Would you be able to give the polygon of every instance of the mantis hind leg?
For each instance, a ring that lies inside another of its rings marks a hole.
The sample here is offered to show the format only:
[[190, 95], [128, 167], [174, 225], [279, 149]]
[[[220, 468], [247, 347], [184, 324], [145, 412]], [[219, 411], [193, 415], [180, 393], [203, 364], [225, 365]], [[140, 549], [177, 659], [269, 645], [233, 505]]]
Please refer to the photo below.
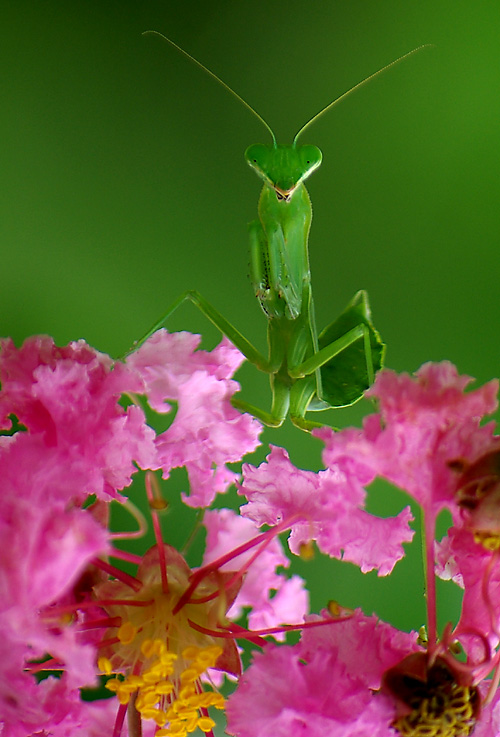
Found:
[[241, 411], [250, 413], [264, 424], [270, 427], [276, 428], [281, 426], [286, 418], [290, 405], [290, 388], [287, 384], [280, 381], [278, 376], [271, 374], [272, 403], [271, 412], [264, 411], [257, 407], [237, 398], [232, 398], [232, 405]]
[[[351, 405], [360, 399], [366, 390], [373, 382], [375, 371], [369, 329], [362, 324], [350, 330], [347, 334], [327, 345], [291, 371], [290, 374], [297, 377], [290, 393], [290, 418], [293, 424], [304, 431], [310, 431], [325, 424], [320, 422], [310, 420], [305, 417], [307, 411], [316, 411]], [[361, 372], [350, 364], [349, 349], [355, 348], [358, 342], [363, 344], [361, 349], [364, 354], [364, 368]], [[321, 371], [321, 380], [319, 383], [315, 375], [317, 371]], [[339, 370], [334, 366], [336, 358]], [[348, 376], [352, 369], [353, 375]]]
[[[382, 367], [385, 347], [372, 323], [366, 292], [358, 292], [337, 320], [319, 334], [317, 350], [303, 362], [289, 368], [289, 375], [296, 380], [291, 393], [290, 415], [294, 424], [303, 429], [310, 429], [319, 425], [304, 418], [307, 411], [349, 406], [359, 400], [373, 382], [375, 374]], [[316, 379], [319, 371], [321, 380]]]

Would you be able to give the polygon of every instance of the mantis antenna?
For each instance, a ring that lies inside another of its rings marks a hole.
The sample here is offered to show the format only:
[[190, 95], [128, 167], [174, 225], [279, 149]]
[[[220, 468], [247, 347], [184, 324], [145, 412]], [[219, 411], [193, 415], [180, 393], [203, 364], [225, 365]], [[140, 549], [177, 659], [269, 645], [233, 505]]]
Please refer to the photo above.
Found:
[[241, 103], [263, 124], [270, 134], [272, 138], [274, 147], [277, 146], [276, 138], [271, 128], [259, 113], [226, 83], [208, 68], [170, 39], [160, 32], [152, 30], [149, 30], [142, 33], [142, 35], [156, 35], [163, 39], [189, 59], [209, 75]]
[[315, 115], [299, 130], [294, 139], [292, 145], [295, 146], [300, 135], [311, 125], [327, 112], [334, 106], [351, 94], [366, 84], [392, 67], [409, 57], [425, 48], [433, 47], [433, 44], [424, 44], [401, 56], [367, 77], [348, 90], [326, 106]]
[[[146, 30], [141, 35], [157, 35], [190, 60], [210, 76], [245, 107], [261, 122], [271, 135], [274, 148], [278, 147], [275, 135], [273, 131], [269, 125], [259, 113], [225, 82], [207, 67], [169, 38], [160, 32], [153, 30]], [[298, 132], [293, 140], [292, 146], [295, 146], [300, 135], [311, 125], [327, 112], [334, 106], [372, 80], [407, 58], [420, 51], [426, 48], [433, 47], [433, 44], [424, 44], [401, 56], [359, 82], [337, 98], [328, 104], [308, 121]]]

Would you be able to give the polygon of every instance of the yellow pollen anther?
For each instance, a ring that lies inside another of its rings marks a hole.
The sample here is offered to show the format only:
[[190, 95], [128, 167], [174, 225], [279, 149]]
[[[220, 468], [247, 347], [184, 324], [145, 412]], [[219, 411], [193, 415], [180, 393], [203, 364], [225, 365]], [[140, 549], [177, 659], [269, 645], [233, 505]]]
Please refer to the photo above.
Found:
[[199, 648], [195, 646], [191, 646], [184, 648], [181, 654], [183, 659], [186, 660], [195, 660], [200, 652], [200, 648]]
[[197, 723], [197, 727], [202, 731], [206, 733], [210, 731], [215, 725], [215, 723], [211, 718], [207, 717], [202, 717], [198, 719]]
[[311, 561], [314, 557], [314, 549], [312, 541], [308, 541], [300, 544], [299, 553], [301, 559], [305, 561]]
[[145, 683], [152, 684], [156, 683], [162, 679], [161, 675], [156, 672], [152, 669], [147, 671], [143, 672], [142, 676], [145, 682]]
[[117, 696], [120, 703], [122, 705], [128, 704], [130, 699], [130, 692], [126, 691], [121, 688], [117, 691]]
[[64, 625], [68, 625], [72, 623], [74, 619], [74, 615], [72, 613], [68, 612], [63, 614], [62, 614], [59, 619], [60, 624], [64, 626]]
[[168, 651], [166, 651], [160, 655], [160, 660], [163, 664], [168, 665], [169, 665], [176, 661], [178, 657], [175, 653]]
[[164, 681], [159, 683], [155, 686], [156, 693], [161, 694], [163, 695], [173, 693], [171, 692], [175, 689], [172, 683], [168, 681]]
[[126, 682], [138, 688], [144, 685], [144, 680], [141, 675], [132, 674], [127, 677]]
[[199, 652], [196, 662], [206, 670], [207, 668], [214, 667], [218, 659], [223, 652], [223, 649], [219, 646], [212, 646], [214, 647], [209, 647]]
[[179, 699], [185, 701], [186, 701], [192, 696], [196, 694], [194, 687], [191, 685], [185, 685], [180, 691], [179, 695]]
[[122, 644], [129, 644], [133, 642], [137, 633], [137, 628], [129, 621], [122, 624], [118, 630], [117, 634], [118, 638]]
[[165, 712], [160, 710], [155, 710], [155, 714], [151, 717], [159, 727], [163, 727], [166, 724], [167, 720], [167, 716]]
[[158, 656], [162, 656], [163, 655], [167, 652], [167, 648], [165, 642], [158, 638], [153, 641], [154, 654]]
[[474, 538], [475, 542], [483, 546], [487, 550], [494, 552], [500, 548], [500, 537], [493, 533], [489, 533], [485, 531], [474, 531]]
[[181, 673], [181, 682], [184, 686], [184, 684], [194, 683], [198, 679], [200, 672], [196, 669], [191, 667], [187, 669]]
[[112, 665], [110, 661], [107, 657], [101, 656], [98, 660], [97, 664], [100, 671], [104, 673], [106, 675], [110, 675], [112, 672]]
[[143, 655], [147, 658], [151, 658], [154, 654], [154, 644], [153, 640], [149, 639], [145, 639], [142, 643], [140, 648]]
[[122, 683], [122, 681], [117, 678], [114, 678], [110, 679], [106, 682], [105, 687], [109, 690], [115, 693], [117, 693]]

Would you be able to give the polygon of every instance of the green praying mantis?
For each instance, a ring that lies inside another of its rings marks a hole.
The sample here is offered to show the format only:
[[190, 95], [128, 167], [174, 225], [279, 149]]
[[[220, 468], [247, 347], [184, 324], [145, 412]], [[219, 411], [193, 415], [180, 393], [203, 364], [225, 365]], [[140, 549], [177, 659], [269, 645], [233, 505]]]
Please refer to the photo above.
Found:
[[258, 219], [250, 224], [250, 278], [257, 298], [267, 318], [268, 356], [263, 355], [217, 310], [198, 291], [190, 290], [179, 296], [162, 317], [138, 343], [142, 344], [184, 301], [190, 301], [240, 350], [247, 360], [269, 376], [272, 394], [271, 410], [266, 411], [234, 397], [232, 406], [250, 413], [268, 426], [280, 427], [288, 414], [293, 424], [306, 432], [323, 424], [305, 417], [307, 412], [351, 405], [361, 398], [383, 363], [385, 347], [372, 322], [366, 291], [359, 291], [336, 320], [318, 334], [315, 322], [309, 263], [308, 240], [312, 214], [311, 203], [304, 181], [322, 164], [321, 150], [314, 145], [298, 145], [298, 140], [309, 127], [336, 104], [381, 73], [425, 47], [421, 45], [377, 71], [328, 104], [299, 130], [291, 145], [279, 145], [270, 126], [249, 104], [208, 68], [157, 30], [144, 33], [158, 35], [213, 78], [246, 107], [264, 126], [271, 136], [272, 145], [252, 144], [245, 152], [245, 160], [264, 182], [258, 205]]

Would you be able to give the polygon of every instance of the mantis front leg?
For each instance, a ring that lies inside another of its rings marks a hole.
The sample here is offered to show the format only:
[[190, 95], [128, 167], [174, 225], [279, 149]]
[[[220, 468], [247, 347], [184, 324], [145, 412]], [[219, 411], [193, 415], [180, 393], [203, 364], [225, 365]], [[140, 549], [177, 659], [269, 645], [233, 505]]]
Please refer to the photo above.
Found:
[[277, 356], [267, 358], [259, 351], [215, 308], [196, 290], [188, 290], [182, 294], [172, 303], [164, 314], [141, 339], [134, 344], [132, 350], [136, 350], [155, 332], [164, 325], [167, 320], [184, 302], [188, 301], [195, 305], [219, 331], [231, 341], [245, 357], [249, 361], [260, 370], [266, 373], [273, 373], [281, 365]]
[[268, 412], [237, 398], [233, 398], [232, 404], [239, 410], [248, 412], [268, 426], [273, 427], [279, 427], [287, 416], [289, 405], [289, 389], [279, 383], [274, 383], [273, 378], [283, 363], [285, 352], [285, 347], [282, 340], [271, 340], [269, 346], [269, 357], [267, 358], [259, 351], [209, 302], [197, 290], [189, 290], [180, 295], [170, 306], [164, 314], [141, 339], [134, 344], [132, 350], [136, 350], [155, 332], [164, 325], [166, 321], [184, 302], [188, 301], [195, 305], [219, 331], [233, 343], [249, 362], [256, 366], [261, 371], [270, 375], [273, 394], [271, 411]]

